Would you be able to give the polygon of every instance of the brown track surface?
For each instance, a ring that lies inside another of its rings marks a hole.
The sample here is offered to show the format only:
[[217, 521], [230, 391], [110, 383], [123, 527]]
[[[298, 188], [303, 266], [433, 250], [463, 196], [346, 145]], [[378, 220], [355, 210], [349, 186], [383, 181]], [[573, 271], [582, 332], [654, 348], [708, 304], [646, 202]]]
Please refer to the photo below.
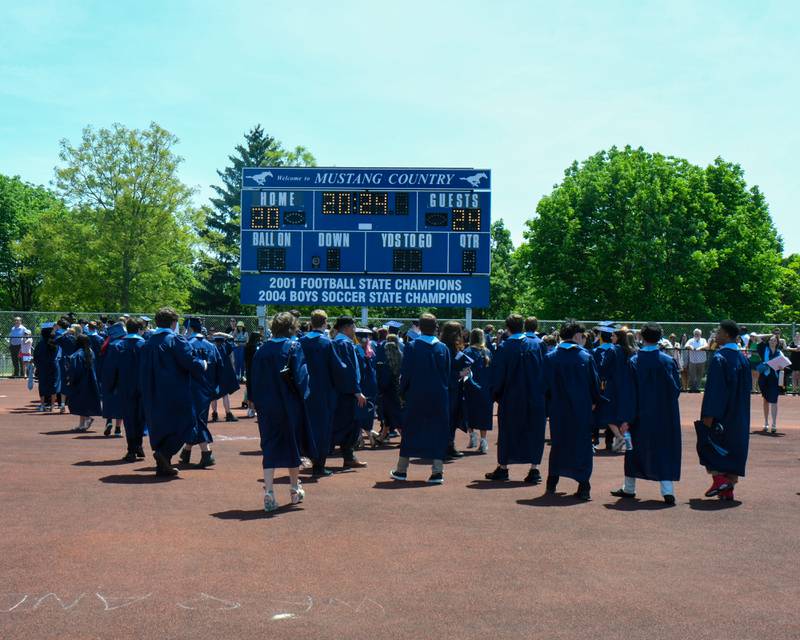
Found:
[[[678, 507], [663, 508], [656, 483], [639, 483], [640, 501], [628, 505], [608, 496], [621, 483], [622, 457], [596, 456], [592, 503], [579, 504], [569, 497], [543, 499], [544, 487], [482, 482], [483, 474], [494, 467], [494, 436], [489, 456], [471, 455], [446, 467], [444, 486], [425, 486], [429, 467], [413, 464], [407, 485], [387, 481], [396, 450], [362, 451], [369, 468], [306, 484], [307, 498], [301, 508], [281, 510], [269, 518], [263, 512], [257, 439], [225, 440], [219, 436], [256, 437], [254, 420], [215, 425], [217, 466], [210, 470], [183, 470], [180, 480], [154, 482], [151, 462], [119, 464], [125, 441], [101, 436], [102, 426], [83, 436], [63, 432], [77, 422], [72, 416], [39, 415], [23, 382], [2, 380], [0, 384], [0, 494], [2, 498], [0, 549], [0, 639], [113, 638], [439, 639], [502, 638], [581, 639], [587, 638], [708, 639], [800, 637], [800, 398], [780, 398], [781, 437], [752, 436], [748, 475], [740, 484], [733, 506], [701, 498], [709, 479], [697, 464], [691, 423], [698, 413], [700, 395], [682, 397], [684, 432], [683, 480], [677, 485]], [[289, 499], [284, 471], [276, 486], [279, 502]], [[760, 398], [753, 397], [753, 427], [759, 425]], [[571, 493], [576, 485], [564, 479], [558, 490]], [[516, 466], [511, 477], [520, 481], [526, 470]]]

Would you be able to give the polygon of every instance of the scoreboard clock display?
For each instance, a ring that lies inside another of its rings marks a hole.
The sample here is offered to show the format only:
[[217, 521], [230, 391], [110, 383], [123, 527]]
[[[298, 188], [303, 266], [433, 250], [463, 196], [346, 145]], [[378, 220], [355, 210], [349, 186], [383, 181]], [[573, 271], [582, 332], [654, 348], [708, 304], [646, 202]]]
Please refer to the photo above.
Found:
[[490, 270], [490, 226], [491, 172], [485, 169], [321, 168], [265, 167], [242, 170], [241, 229], [241, 300], [247, 304], [261, 304], [444, 307], [488, 307], [488, 278]]

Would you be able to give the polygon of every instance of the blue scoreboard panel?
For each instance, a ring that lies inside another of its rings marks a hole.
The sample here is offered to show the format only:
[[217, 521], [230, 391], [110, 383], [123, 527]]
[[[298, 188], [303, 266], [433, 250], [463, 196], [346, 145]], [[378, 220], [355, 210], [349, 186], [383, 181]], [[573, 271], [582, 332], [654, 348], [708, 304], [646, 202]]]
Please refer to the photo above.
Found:
[[267, 167], [243, 169], [241, 208], [241, 301], [245, 304], [273, 304], [298, 306], [487, 307], [489, 303], [491, 171], [483, 169], [379, 169]]

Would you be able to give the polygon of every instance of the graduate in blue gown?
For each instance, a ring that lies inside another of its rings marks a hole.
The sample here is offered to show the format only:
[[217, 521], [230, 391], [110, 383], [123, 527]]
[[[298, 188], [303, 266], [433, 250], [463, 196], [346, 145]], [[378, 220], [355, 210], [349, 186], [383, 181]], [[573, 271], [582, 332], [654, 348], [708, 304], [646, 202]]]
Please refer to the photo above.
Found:
[[661, 327], [654, 323], [647, 323], [641, 328], [642, 348], [630, 360], [631, 379], [633, 387], [633, 409], [631, 417], [621, 416], [620, 428], [630, 432], [632, 448], [625, 451], [624, 483], [622, 488], [610, 493], [619, 498], [634, 498], [636, 494], [636, 478], [660, 482], [661, 496], [668, 505], [675, 505], [674, 482], [680, 480], [681, 458], [681, 430], [679, 404], [681, 386], [680, 373], [673, 358], [659, 349], [659, 343], [663, 335]]
[[306, 362], [308, 373], [308, 392], [305, 402], [305, 414], [315, 442], [317, 456], [312, 459], [312, 475], [316, 477], [330, 476], [332, 472], [325, 467], [327, 456], [332, 447], [333, 414], [338, 396], [337, 389], [339, 376], [346, 367], [341, 361], [333, 347], [332, 341], [324, 334], [328, 324], [327, 314], [322, 310], [314, 310], [311, 315], [310, 331], [299, 340]]
[[[76, 336], [75, 329], [71, 327], [68, 321], [64, 317], [58, 321], [57, 328], [58, 326], [55, 342], [61, 350], [61, 355], [60, 362], [62, 380], [66, 380], [66, 376], [69, 363], [69, 358], [77, 351]], [[64, 413], [65, 409], [64, 398], [59, 398], [60, 408], [60, 412]], [[64, 386], [63, 393], [67, 392], [66, 386]]]
[[565, 476], [578, 481], [578, 490], [574, 496], [585, 501], [591, 500], [590, 479], [593, 467], [592, 429], [594, 424], [594, 411], [598, 404], [603, 401], [595, 362], [590, 353], [578, 346], [585, 331], [583, 325], [571, 321], [565, 323], [560, 330], [561, 341], [557, 348], [547, 354], [544, 366], [550, 423], [551, 447], [546, 488], [548, 494], [554, 494], [560, 477]]
[[595, 428], [592, 439], [597, 443], [597, 434], [602, 427], [606, 430], [606, 449], [620, 452], [625, 446], [625, 440], [619, 426], [631, 415], [633, 396], [632, 381], [628, 359], [622, 346], [614, 343], [617, 326], [612, 322], [603, 322], [596, 329], [600, 343], [592, 352], [598, 370], [601, 392], [607, 401], [600, 404], [595, 414]]
[[266, 511], [274, 511], [278, 506], [273, 487], [275, 468], [287, 468], [290, 476], [290, 496], [292, 504], [298, 504], [304, 499], [305, 493], [299, 481], [299, 468], [302, 455], [316, 460], [318, 454], [311, 430], [305, 417], [305, 405], [308, 395], [308, 373], [303, 350], [299, 342], [291, 339], [296, 333], [298, 325], [296, 318], [290, 313], [282, 312], [275, 315], [271, 325], [272, 337], [260, 347], [253, 358], [250, 371], [251, 400], [255, 403], [261, 440], [262, 462], [264, 477], [264, 507]]
[[110, 437], [112, 430], [112, 419], [115, 436], [121, 436], [122, 418], [123, 418], [122, 407], [118, 394], [111, 390], [111, 379], [109, 373], [117, 367], [113, 361], [118, 354], [116, 347], [126, 334], [126, 325], [122, 322], [116, 322], [108, 328], [106, 340], [101, 348], [100, 355], [97, 359], [98, 377], [101, 384], [103, 416], [106, 420], [104, 435]]
[[200, 319], [192, 317], [186, 320], [187, 333], [186, 337], [193, 351], [194, 357], [206, 362], [206, 366], [201, 378], [192, 380], [191, 385], [192, 395], [196, 420], [195, 427], [189, 434], [180, 455], [180, 462], [184, 465], [189, 465], [191, 460], [191, 450], [194, 445], [199, 445], [201, 450], [201, 460], [196, 466], [200, 468], [206, 468], [216, 463], [211, 447], [213, 437], [208, 427], [209, 410], [212, 399], [219, 397], [222, 362], [216, 346], [205, 337], [205, 330]]
[[104, 337], [99, 334], [97, 328], [97, 323], [94, 321], [90, 321], [87, 326], [86, 335], [89, 337], [92, 350], [95, 356], [95, 365], [96, 375], [100, 375], [97, 365], [97, 358], [99, 357], [100, 351], [104, 342]]
[[53, 396], [61, 392], [61, 369], [60, 365], [61, 351], [55, 342], [53, 331], [55, 323], [50, 322], [41, 324], [40, 333], [40, 338], [33, 351], [33, 359], [38, 379], [38, 387], [40, 399], [39, 412], [52, 411]]
[[419, 324], [421, 335], [404, 347], [400, 383], [400, 390], [405, 402], [405, 409], [401, 443], [397, 465], [390, 475], [394, 480], [405, 481], [411, 457], [428, 459], [432, 460], [432, 470], [428, 483], [443, 484], [443, 461], [446, 456], [451, 437], [449, 388], [451, 364], [450, 350], [435, 337], [437, 324], [435, 316], [426, 312], [420, 317]]
[[339, 316], [335, 326], [335, 335], [332, 341], [339, 360], [345, 365], [337, 378], [339, 382], [337, 400], [334, 411], [331, 446], [340, 446], [344, 468], [365, 468], [368, 464], [357, 459], [355, 449], [360, 430], [356, 414], [357, 407], [363, 409], [368, 401], [361, 388], [360, 366], [355, 343], [355, 322], [351, 316]]
[[174, 309], [164, 307], [158, 311], [155, 318], [157, 329], [141, 349], [140, 382], [146, 423], [157, 467], [156, 474], [160, 476], [174, 476], [179, 472], [171, 463], [171, 458], [180, 450], [197, 426], [197, 418], [192, 392], [193, 384], [205, 384], [203, 374], [207, 366], [206, 362], [195, 356], [192, 347], [185, 338], [176, 333], [178, 316]]
[[463, 351], [471, 362], [469, 378], [464, 382], [464, 409], [466, 425], [469, 430], [469, 439], [468, 448], [478, 447], [480, 453], [485, 455], [488, 451], [487, 433], [493, 429], [493, 413], [494, 401], [492, 392], [491, 367], [492, 356], [485, 343], [485, 335], [483, 329], [475, 328], [470, 335], [470, 346]]
[[131, 317], [126, 323], [126, 335], [112, 347], [115, 351], [114, 357], [108, 360], [108, 375], [110, 379], [109, 389], [119, 400], [121, 407], [127, 447], [127, 451], [122, 460], [128, 462], [134, 462], [145, 457], [143, 443], [145, 424], [144, 411], [141, 394], [140, 379], [141, 350], [145, 343], [143, 336], [143, 322]]
[[240, 386], [233, 362], [232, 357], [235, 347], [232, 335], [216, 331], [212, 336], [213, 342], [219, 352], [220, 360], [219, 383], [218, 397], [212, 398], [211, 409], [212, 413], [211, 422], [215, 422], [219, 420], [217, 409], [217, 401], [221, 398], [225, 414], [225, 422], [238, 422], [238, 418], [232, 413], [230, 399], [230, 395], [239, 390]]
[[458, 430], [467, 431], [464, 415], [464, 380], [469, 378], [471, 361], [463, 352], [464, 347], [463, 328], [460, 322], [454, 321], [448, 321], [441, 328], [439, 339], [449, 350], [451, 358], [451, 364], [448, 388], [450, 424], [451, 437], [445, 461], [463, 457], [464, 453], [458, 450], [455, 445], [455, 435]]
[[740, 477], [744, 476], [748, 453], [750, 432], [750, 396], [752, 384], [749, 362], [740, 350], [737, 341], [740, 332], [737, 323], [731, 320], [721, 322], [717, 334], [717, 343], [722, 346], [712, 355], [708, 370], [701, 411], [701, 420], [695, 423], [697, 435], [697, 449], [700, 462], [712, 477], [712, 486], [705, 492], [707, 497], [718, 496], [722, 499], [734, 500], [733, 489]]
[[376, 360], [380, 358], [376, 365], [377, 380], [382, 413], [382, 420], [381, 431], [376, 438], [377, 444], [384, 444], [389, 438], [391, 432], [401, 429], [403, 420], [403, 406], [400, 394], [400, 376], [402, 365], [403, 353], [400, 348], [399, 337], [395, 334], [389, 334], [380, 351], [380, 356], [376, 350]]
[[544, 357], [539, 343], [528, 338], [523, 332], [524, 322], [521, 315], [511, 314], [506, 321], [508, 336], [496, 351], [492, 363], [492, 390], [498, 405], [498, 427], [499, 431], [497, 455], [498, 465], [496, 469], [485, 476], [488, 480], [505, 481], [509, 479], [508, 464], [530, 464], [530, 469], [524, 481], [530, 484], [541, 484], [541, 474], [538, 468], [543, 455], [546, 423], [546, 411], [543, 367]]
[[[758, 352], [761, 362], [757, 367], [758, 375], [758, 386], [763, 402], [764, 425], [763, 430], [766, 434], [771, 431], [772, 435], [777, 433], [777, 426], [778, 400], [780, 391], [779, 384], [779, 372], [772, 368], [766, 363], [775, 358], [784, 355], [779, 347], [779, 342], [777, 334], [772, 334], [767, 341], [758, 345]], [[771, 415], [771, 429], [770, 426], [770, 413]]]
[[379, 433], [372, 430], [376, 415], [376, 409], [378, 398], [378, 390], [374, 344], [371, 339], [372, 331], [368, 329], [358, 328], [356, 332], [356, 351], [358, 359], [362, 393], [366, 396], [367, 402], [363, 408], [356, 407], [356, 421], [361, 432], [366, 432], [373, 447], [377, 444], [375, 437]]
[[99, 386], [97, 381], [93, 364], [94, 357], [88, 336], [80, 335], [75, 340], [75, 352], [69, 357], [66, 369], [64, 388], [70, 413], [80, 417], [80, 421], [75, 430], [82, 432], [88, 430], [93, 420], [93, 416], [100, 415], [101, 411]]

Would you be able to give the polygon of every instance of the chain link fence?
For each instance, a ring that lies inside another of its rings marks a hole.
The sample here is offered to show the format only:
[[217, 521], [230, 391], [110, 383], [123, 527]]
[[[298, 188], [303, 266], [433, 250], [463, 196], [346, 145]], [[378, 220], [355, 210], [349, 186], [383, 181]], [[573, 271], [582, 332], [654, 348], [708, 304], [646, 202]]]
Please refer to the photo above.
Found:
[[[9, 333], [17, 316], [24, 326], [30, 330], [35, 345], [39, 338], [39, 327], [43, 322], [54, 321], [69, 313], [59, 311], [0, 311], [0, 377], [7, 377], [13, 374], [13, 361], [11, 353], [11, 340]], [[680, 366], [687, 388], [689, 383], [687, 379], [691, 368], [693, 377], [699, 374], [701, 387], [705, 373], [705, 363], [702, 372], [694, 361], [690, 367], [690, 359], [701, 359], [682, 347], [698, 328], [707, 340], [718, 325], [714, 322], [698, 322], [676, 321], [672, 322], [660, 322], [665, 337], [682, 348], [673, 348], [670, 352]], [[211, 331], [233, 332], [237, 323], [241, 322], [248, 333], [268, 326], [270, 317], [264, 319], [254, 315], [227, 315], [185, 314], [201, 318], [205, 326]], [[796, 323], [777, 323], [758, 322], [754, 323], [741, 323], [751, 332], [765, 335], [778, 329], [787, 344], [791, 342], [798, 328]], [[380, 327], [390, 320], [401, 321], [404, 325], [402, 332], [409, 328], [414, 318], [406, 318], [369, 315], [367, 325], [371, 327]], [[103, 318], [112, 319], [119, 317], [119, 313], [103, 312], [71, 312], [77, 322], [86, 322]], [[539, 319], [539, 331], [545, 333], [555, 333], [563, 320]], [[505, 319], [474, 319], [471, 326], [483, 328], [491, 324], [498, 331], [504, 327]], [[634, 330], [643, 325], [645, 320], [629, 320], [617, 322]], [[135, 317], [144, 315], [154, 318], [155, 310], [129, 314]], [[596, 326], [601, 320], [581, 320], [589, 328]], [[440, 318], [440, 322], [455, 320], [465, 323], [465, 318]], [[708, 361], [707, 357], [702, 359], [704, 363]], [[308, 321], [307, 316], [300, 321]]]

